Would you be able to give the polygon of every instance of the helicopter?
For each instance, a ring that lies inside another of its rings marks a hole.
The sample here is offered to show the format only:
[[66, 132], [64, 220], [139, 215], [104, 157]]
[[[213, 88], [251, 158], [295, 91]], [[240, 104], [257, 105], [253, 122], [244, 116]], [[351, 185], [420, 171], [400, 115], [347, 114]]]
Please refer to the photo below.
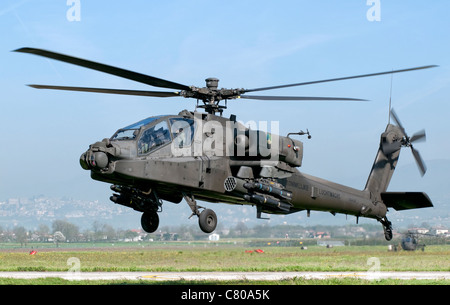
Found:
[[395, 125], [389, 123], [382, 134], [375, 160], [364, 189], [359, 190], [300, 172], [303, 156], [303, 142], [292, 136], [311, 136], [309, 130], [290, 133], [284, 136], [262, 129], [246, 127], [233, 114], [228, 118], [223, 117], [223, 112], [227, 107], [227, 101], [237, 99], [287, 101], [364, 101], [363, 99], [331, 97], [253, 95], [248, 93], [413, 71], [438, 67], [433, 65], [375, 73], [250, 89], [218, 89], [219, 80], [213, 77], [207, 78], [205, 87], [190, 86], [120, 68], [37, 48], [19, 48], [15, 52], [32, 54], [106, 73], [152, 86], [171, 89], [176, 91], [151, 91], [45, 85], [28, 85], [33, 88], [141, 96], [165, 98], [178, 97], [197, 99], [197, 108], [203, 108], [205, 112], [183, 110], [177, 114], [152, 116], [117, 130], [112, 136], [92, 144], [81, 156], [79, 161], [82, 168], [89, 171], [92, 179], [110, 184], [113, 195], [109, 198], [112, 202], [131, 208], [142, 213], [141, 222], [143, 230], [149, 233], [155, 232], [159, 225], [159, 216], [164, 200], [177, 204], [185, 199], [192, 213], [190, 217], [196, 216], [201, 230], [206, 233], [212, 233], [218, 224], [217, 216], [213, 210], [199, 206], [197, 200], [208, 202], [255, 206], [257, 219], [266, 219], [262, 214], [289, 214], [305, 210], [309, 218], [311, 210], [351, 215], [370, 218], [375, 219], [382, 224], [386, 240], [392, 240], [392, 224], [386, 216], [388, 209], [402, 210], [432, 207], [431, 199], [424, 192], [386, 192], [397, 163], [401, 148], [410, 147], [422, 177], [426, 171], [426, 167], [418, 151], [414, 149], [413, 142], [426, 140], [425, 130], [409, 137], [394, 110], [389, 109]]
[[419, 233], [414, 233], [410, 231], [409, 230], [402, 239], [401, 242], [401, 246], [403, 250], [408, 251], [414, 251], [418, 249], [420, 249], [424, 252], [426, 244], [419, 244], [418, 237]]
[[427, 239], [431, 241], [431, 237], [435, 238], [439, 238], [439, 235], [435, 234], [419, 232], [421, 231], [414, 229], [413, 230], [409, 230], [402, 235], [404, 235], [402, 239], [400, 244], [401, 248], [405, 251], [414, 251], [419, 249], [423, 251], [425, 250], [426, 244], [422, 243], [419, 243], [419, 238], [420, 236], [429, 238]]

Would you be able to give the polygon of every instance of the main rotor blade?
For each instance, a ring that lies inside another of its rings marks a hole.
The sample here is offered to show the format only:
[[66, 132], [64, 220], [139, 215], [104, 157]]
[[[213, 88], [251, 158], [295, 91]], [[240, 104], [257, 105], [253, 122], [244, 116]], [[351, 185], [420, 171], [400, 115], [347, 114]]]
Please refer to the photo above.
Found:
[[27, 85], [33, 88], [40, 89], [66, 90], [69, 91], [90, 92], [101, 93], [114, 94], [131, 95], [142, 96], [163, 97], [171, 97], [180, 96], [179, 92], [166, 92], [152, 91], [130, 90], [115, 89], [95, 88], [79, 87], [57, 86], [41, 85], [37, 85], [31, 84], [33, 85]]
[[368, 100], [351, 98], [329, 97], [310, 97], [288, 96], [260, 96], [246, 95], [242, 95], [239, 97], [244, 99], [265, 100], [269, 100], [290, 101], [366, 101]]
[[424, 66], [405, 69], [398, 70], [394, 70], [383, 72], [375, 73], [360, 75], [344, 77], [329, 79], [314, 81], [305, 82], [283, 85], [267, 87], [258, 88], [254, 89], [245, 89], [244, 92], [250, 92], [268, 90], [283, 88], [290, 87], [308, 85], [321, 83], [337, 81], [353, 79], [360, 78], [378, 76], [388, 74], [398, 73], [412, 71], [433, 68], [438, 66], [436, 65], [427, 65], [429, 66]]
[[413, 148], [413, 146], [411, 146], [411, 149], [417, 165], [418, 165], [421, 175], [422, 176], [424, 176], [426, 172], [427, 169], [425, 164], [418, 151]]
[[33, 54], [68, 63], [99, 71], [121, 77], [149, 85], [159, 87], [183, 90], [190, 90], [190, 87], [180, 84], [162, 79], [139, 73], [115, 67], [91, 61], [58, 53], [53, 52], [41, 49], [33, 48], [21, 48], [14, 51], [17, 52]]

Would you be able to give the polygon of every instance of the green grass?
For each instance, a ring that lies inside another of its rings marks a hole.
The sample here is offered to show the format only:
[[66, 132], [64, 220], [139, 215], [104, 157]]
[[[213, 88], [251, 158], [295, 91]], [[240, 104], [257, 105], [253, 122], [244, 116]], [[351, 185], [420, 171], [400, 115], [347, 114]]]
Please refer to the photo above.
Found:
[[219, 281], [206, 280], [204, 281], [190, 281], [186, 280], [168, 281], [134, 280], [83, 280], [75, 281], [58, 278], [42, 278], [29, 280], [25, 279], [0, 279], [0, 285], [65, 285], [69, 286], [80, 285], [154, 285], [158, 286], [163, 285], [247, 285], [450, 285], [450, 280], [410, 280], [388, 279], [376, 280], [372, 281], [362, 279], [350, 278], [314, 279], [310, 279], [298, 278], [273, 281], [259, 281], [241, 280]]
[[[389, 253], [386, 246], [357, 246], [328, 248], [310, 245], [307, 250], [302, 250], [298, 247], [284, 247], [268, 246], [262, 247], [264, 253], [246, 253], [246, 250], [255, 250], [251, 246], [223, 243], [198, 243], [194, 244], [184, 243], [148, 243], [137, 245], [104, 245], [93, 248], [76, 247], [72, 248], [34, 248], [38, 252], [34, 255], [29, 254], [30, 248], [8, 248], [4, 245], [0, 245], [0, 271], [68, 271], [72, 266], [69, 259], [74, 257], [79, 260], [81, 272], [143, 271], [147, 272], [190, 271], [204, 272], [213, 271], [234, 271], [238, 272], [267, 271], [351, 271], [362, 272], [367, 271], [373, 266], [368, 264], [369, 258], [376, 257], [380, 263], [380, 271], [450, 271], [450, 245], [427, 246], [425, 252], [420, 251], [410, 252], [402, 251]], [[248, 285], [255, 284], [296, 285], [361, 285], [450, 284], [448, 280], [433, 281], [429, 280], [390, 280], [372, 281], [350, 278], [319, 280], [296, 279], [268, 282], [233, 281], [229, 282], [202, 281], [198, 282], [172, 281], [166, 282], [141, 280], [135, 281], [69, 281], [61, 279], [50, 278], [33, 280], [0, 279], [0, 284], [23, 285], [65, 285], [106, 284], [163, 285], [205, 284], [209, 285], [220, 284]]]
[[248, 248], [240, 246], [217, 246], [209, 244], [192, 246], [187, 244], [155, 247], [150, 244], [144, 247], [138, 247], [126, 249], [122, 247], [94, 249], [41, 249], [34, 255], [29, 255], [28, 249], [10, 251], [0, 250], [0, 271], [66, 271], [73, 265], [68, 265], [69, 258], [76, 257], [80, 262], [81, 272], [110, 271], [149, 271], [153, 272], [174, 271], [285, 271], [366, 271], [373, 266], [367, 264], [370, 257], [379, 258], [381, 271], [450, 271], [450, 246], [428, 246], [425, 252], [420, 251], [412, 252], [388, 252], [385, 246], [359, 246], [327, 248], [315, 246], [309, 247], [307, 251], [296, 247], [264, 247], [264, 253], [245, 253]]

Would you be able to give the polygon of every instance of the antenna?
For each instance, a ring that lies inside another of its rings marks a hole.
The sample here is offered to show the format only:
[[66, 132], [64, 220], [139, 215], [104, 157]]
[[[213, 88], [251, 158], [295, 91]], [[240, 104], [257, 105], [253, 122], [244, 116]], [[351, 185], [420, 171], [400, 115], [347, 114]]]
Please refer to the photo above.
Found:
[[389, 102], [389, 111], [388, 120], [388, 124], [390, 124], [391, 112], [391, 108], [392, 110], [391, 106], [392, 98], [392, 90], [393, 76], [393, 72], [391, 75], [390, 95]]

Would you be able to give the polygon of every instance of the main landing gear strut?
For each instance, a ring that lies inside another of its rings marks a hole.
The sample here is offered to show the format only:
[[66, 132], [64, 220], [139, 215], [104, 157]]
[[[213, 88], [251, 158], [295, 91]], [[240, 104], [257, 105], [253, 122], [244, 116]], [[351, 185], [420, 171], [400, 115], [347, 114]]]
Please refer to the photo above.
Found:
[[378, 220], [381, 224], [382, 224], [384, 232], [385, 238], [388, 242], [389, 241], [391, 240], [393, 236], [392, 229], [392, 223], [386, 218], [388, 217], [384, 217]]
[[[158, 229], [159, 223], [159, 217], [157, 213], [162, 210], [162, 202], [155, 191], [151, 189], [149, 191], [145, 192], [137, 188], [126, 186], [116, 185], [112, 185], [111, 188], [115, 192], [109, 199], [115, 203], [120, 204], [138, 211], [143, 212], [141, 219], [141, 227], [148, 233], [153, 233]], [[214, 211], [197, 205], [197, 203], [192, 194], [183, 193], [184, 198], [193, 212], [189, 218], [195, 215], [199, 218], [199, 225], [202, 231], [206, 233], [211, 233], [216, 229], [217, 223], [217, 217]], [[199, 208], [204, 210], [201, 213]]]
[[[193, 195], [188, 195], [183, 192], [183, 196], [186, 201], [191, 209], [192, 213], [189, 218], [195, 215], [198, 216], [200, 229], [205, 233], [212, 233], [215, 229], [217, 225], [217, 217], [214, 211], [197, 205], [197, 203]], [[199, 210], [199, 208], [204, 209], [201, 213]]]

